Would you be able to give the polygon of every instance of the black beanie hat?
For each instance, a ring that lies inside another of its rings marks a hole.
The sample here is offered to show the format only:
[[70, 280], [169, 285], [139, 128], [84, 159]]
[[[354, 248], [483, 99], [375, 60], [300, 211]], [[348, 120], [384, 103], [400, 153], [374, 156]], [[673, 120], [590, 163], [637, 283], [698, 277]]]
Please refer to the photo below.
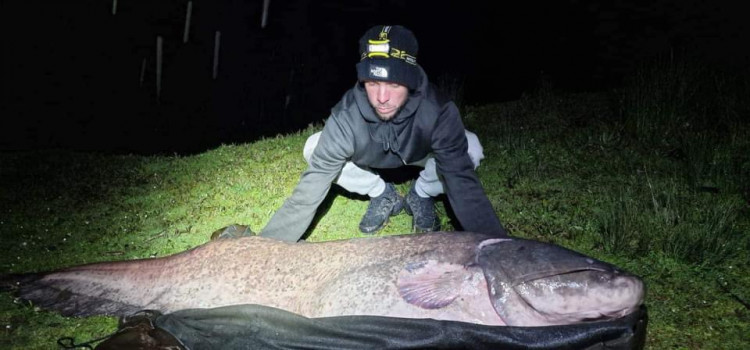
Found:
[[413, 33], [408, 29], [399, 25], [391, 26], [379, 25], [371, 28], [362, 36], [359, 42], [360, 62], [356, 65], [359, 81], [372, 80], [393, 82], [403, 85], [413, 90], [418, 86], [420, 74], [417, 64], [418, 43]]

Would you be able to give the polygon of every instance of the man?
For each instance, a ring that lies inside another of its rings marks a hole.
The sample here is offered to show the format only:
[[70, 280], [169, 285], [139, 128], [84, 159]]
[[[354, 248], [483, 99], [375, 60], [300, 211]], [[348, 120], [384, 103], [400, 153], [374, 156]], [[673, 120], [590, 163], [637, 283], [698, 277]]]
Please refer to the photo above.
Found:
[[[502, 236], [507, 235], [484, 192], [474, 170], [483, 157], [481, 145], [475, 135], [464, 130], [457, 107], [433, 88], [423, 70], [417, 63], [418, 43], [412, 32], [403, 26], [380, 26], [369, 29], [359, 41], [361, 60], [357, 65], [358, 83], [348, 91], [334, 108], [322, 132], [313, 135], [307, 140], [303, 154], [309, 165], [292, 194], [260, 233], [264, 236], [289, 241], [298, 241], [310, 224], [319, 205], [324, 199], [334, 181], [348, 191], [371, 197], [367, 211], [358, 226], [364, 234], [373, 234], [385, 226], [389, 218], [404, 209], [412, 216], [414, 231], [422, 232], [439, 230], [439, 221], [435, 211], [434, 196], [446, 194], [463, 229]], [[405, 165], [418, 165], [424, 168], [404, 199], [396, 190], [392, 183], [387, 183], [377, 174], [377, 169], [399, 168]]]

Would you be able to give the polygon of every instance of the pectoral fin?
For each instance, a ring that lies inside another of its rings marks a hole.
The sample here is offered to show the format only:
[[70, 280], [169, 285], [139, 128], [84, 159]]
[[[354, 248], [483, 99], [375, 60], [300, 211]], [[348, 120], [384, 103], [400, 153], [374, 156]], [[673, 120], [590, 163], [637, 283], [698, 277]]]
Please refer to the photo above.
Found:
[[405, 301], [411, 304], [427, 309], [437, 309], [447, 306], [457, 298], [460, 292], [464, 281], [471, 276], [470, 272], [461, 265], [445, 263], [440, 263], [433, 260], [407, 264], [399, 274], [397, 282], [397, 286], [400, 294]]

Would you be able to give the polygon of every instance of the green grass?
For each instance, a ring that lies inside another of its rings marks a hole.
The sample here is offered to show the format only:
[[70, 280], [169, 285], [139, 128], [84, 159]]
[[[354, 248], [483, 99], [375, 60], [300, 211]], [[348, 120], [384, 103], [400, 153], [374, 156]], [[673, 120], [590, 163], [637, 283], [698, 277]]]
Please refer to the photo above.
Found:
[[[648, 349], [744, 349], [750, 344], [750, 311], [741, 303], [750, 301], [750, 248], [750, 127], [747, 123], [747, 81], [737, 83], [726, 77], [680, 67], [657, 65], [643, 71], [626, 89], [605, 93], [558, 95], [548, 86], [517, 101], [502, 104], [462, 107], [467, 128], [478, 133], [487, 157], [477, 171], [496, 212], [513, 235], [560, 244], [617, 265], [643, 277], [648, 287], [646, 302], [649, 309]], [[306, 138], [321, 127], [315, 125], [299, 132], [240, 145], [226, 145], [192, 156], [136, 156], [51, 151], [0, 153], [0, 249], [0, 272], [38, 271], [91, 262], [169, 255], [205, 243], [213, 230], [235, 223], [246, 224], [259, 231], [292, 190], [305, 166], [301, 151]], [[16, 301], [10, 294], [0, 294], [0, 343], [12, 349], [50, 349], [58, 338], [72, 336], [80, 342], [106, 335], [117, 327], [115, 318], [67, 318]], [[313, 241], [360, 237], [357, 226], [368, 202], [334, 187], [306, 239]], [[407, 233], [411, 218], [404, 214], [394, 217], [380, 235]], [[444, 205], [438, 206], [444, 228], [454, 228]], [[693, 92], [695, 81], [714, 84], [700, 86], [701, 93]], [[408, 190], [409, 182], [397, 184], [402, 194]]]

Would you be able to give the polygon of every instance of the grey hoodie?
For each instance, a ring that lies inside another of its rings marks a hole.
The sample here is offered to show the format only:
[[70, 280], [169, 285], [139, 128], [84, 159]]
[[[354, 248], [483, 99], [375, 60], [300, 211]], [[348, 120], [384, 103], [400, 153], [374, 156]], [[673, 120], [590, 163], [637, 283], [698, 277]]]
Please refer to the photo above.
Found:
[[447, 196], [455, 214], [464, 230], [503, 236], [507, 235], [484, 192], [474, 170], [474, 165], [467, 153], [467, 141], [459, 112], [455, 104], [443, 96], [429, 83], [425, 73], [420, 66], [421, 78], [419, 87], [411, 93], [403, 108], [390, 121], [381, 121], [370, 104], [362, 84], [358, 83], [344, 94], [326, 122], [317, 146], [313, 152], [308, 166], [291, 196], [274, 215], [260, 235], [288, 241], [296, 241], [300, 239], [310, 224], [319, 205], [324, 199], [333, 183], [346, 162], [350, 161], [361, 167], [378, 169], [395, 168], [424, 159], [430, 154], [434, 156], [438, 173], [443, 181]]

